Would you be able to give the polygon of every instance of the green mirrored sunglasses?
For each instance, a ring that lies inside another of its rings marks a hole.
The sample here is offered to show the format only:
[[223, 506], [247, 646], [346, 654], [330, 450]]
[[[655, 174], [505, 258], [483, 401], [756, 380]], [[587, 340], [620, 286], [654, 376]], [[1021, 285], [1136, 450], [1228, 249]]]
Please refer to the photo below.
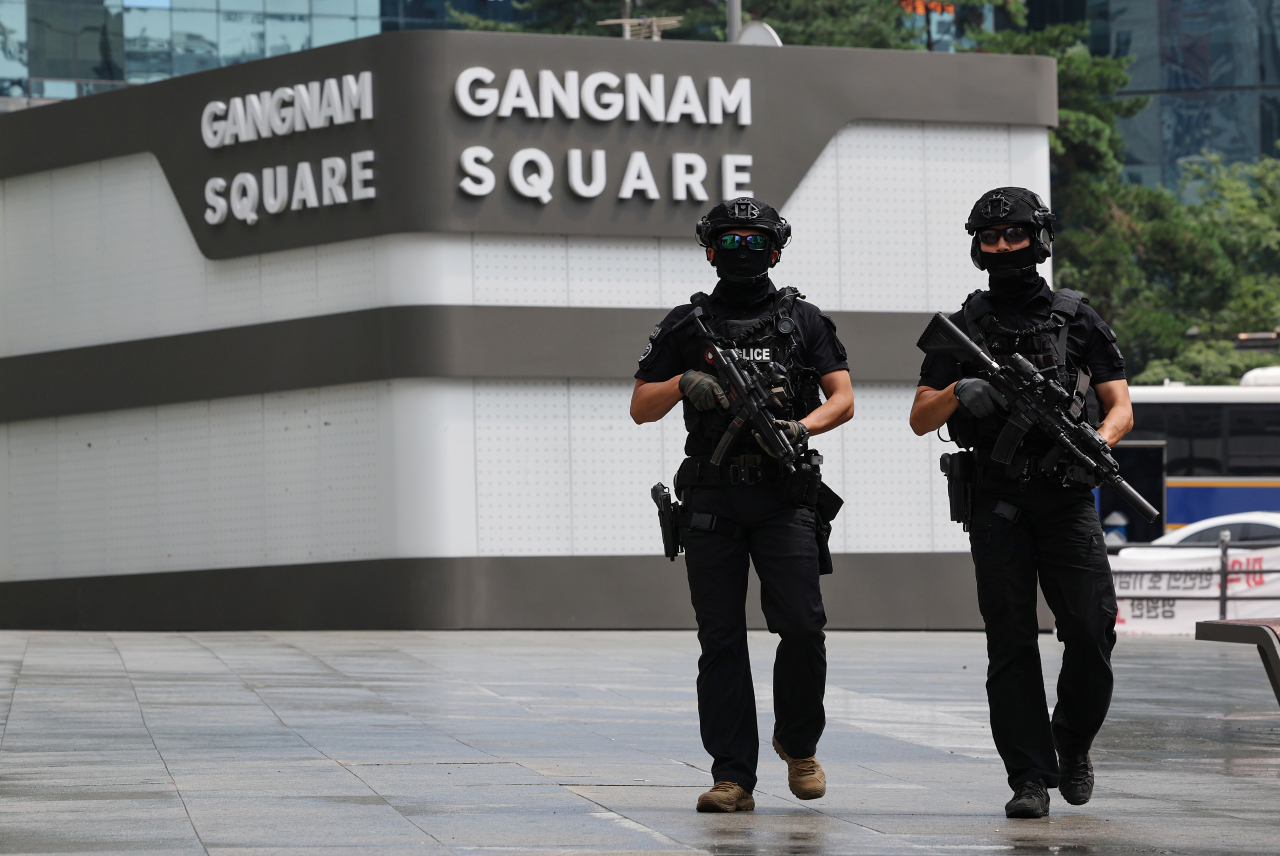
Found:
[[727, 234], [720, 237], [718, 242], [720, 247], [727, 250], [736, 250], [745, 244], [746, 248], [750, 250], [760, 251], [766, 248], [768, 241], [766, 237], [760, 235], [742, 236], [731, 234]]

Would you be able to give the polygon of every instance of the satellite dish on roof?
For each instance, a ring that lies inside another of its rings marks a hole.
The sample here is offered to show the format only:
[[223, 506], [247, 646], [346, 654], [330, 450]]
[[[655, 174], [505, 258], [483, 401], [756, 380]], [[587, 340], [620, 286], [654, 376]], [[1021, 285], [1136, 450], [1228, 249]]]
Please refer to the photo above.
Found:
[[780, 38], [770, 25], [762, 21], [750, 21], [743, 26], [736, 43], [745, 45], [762, 46], [783, 46]]

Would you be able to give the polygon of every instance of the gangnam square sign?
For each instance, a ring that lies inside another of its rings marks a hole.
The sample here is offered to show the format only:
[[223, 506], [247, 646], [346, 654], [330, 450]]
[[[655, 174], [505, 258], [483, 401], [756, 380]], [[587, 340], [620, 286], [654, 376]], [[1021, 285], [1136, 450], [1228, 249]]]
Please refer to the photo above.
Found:
[[521, 233], [685, 237], [709, 202], [750, 193], [782, 206], [839, 127], [857, 119], [1053, 126], [1057, 118], [1056, 66], [1051, 58], [861, 50], [753, 47], [711, 43], [433, 31], [391, 33], [0, 116], [0, 178], [142, 152], [155, 154], [203, 255], [219, 259], [384, 234], [415, 232]]
[[[524, 69], [512, 68], [501, 88], [494, 87], [496, 72], [479, 65], [463, 70], [456, 79], [454, 97], [461, 110], [470, 117], [551, 119], [559, 115], [569, 121], [634, 122], [674, 125], [683, 121], [695, 125], [723, 126], [727, 117], [741, 127], [752, 125], [751, 78], [738, 78], [729, 86], [721, 76], [709, 76], [702, 92], [691, 75], [678, 75], [669, 94], [665, 74], [642, 76], [632, 71], [621, 76], [609, 71], [597, 71], [583, 76], [576, 70], [567, 70], [561, 78], [554, 70], [542, 69], [536, 73], [537, 95]], [[582, 199], [595, 199], [609, 190], [620, 200], [631, 200], [639, 194], [651, 201], [663, 198], [645, 149], [611, 155], [605, 148], [592, 149], [587, 159], [582, 148], [569, 148], [562, 157], [564, 190]], [[512, 154], [505, 169], [512, 189], [521, 196], [549, 204], [556, 186], [556, 158], [542, 149], [530, 146]], [[707, 202], [708, 163], [698, 152], [672, 152], [670, 160], [668, 193], [673, 200]], [[497, 176], [490, 166], [496, 154], [485, 145], [464, 148], [459, 164], [465, 175], [458, 187], [465, 193], [479, 198], [491, 194], [497, 186]], [[719, 189], [722, 200], [750, 194], [752, 154], [726, 153], [719, 157]], [[617, 170], [610, 174], [610, 164], [626, 163], [619, 178]]]

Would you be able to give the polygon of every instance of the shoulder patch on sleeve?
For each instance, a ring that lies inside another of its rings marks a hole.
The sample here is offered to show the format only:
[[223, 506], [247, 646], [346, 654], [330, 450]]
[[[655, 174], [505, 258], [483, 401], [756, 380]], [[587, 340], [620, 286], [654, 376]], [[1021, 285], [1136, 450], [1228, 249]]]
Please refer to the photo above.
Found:
[[640, 367], [643, 367], [654, 358], [662, 342], [665, 338], [670, 328], [665, 321], [653, 328], [638, 361]]
[[1099, 318], [1098, 323], [1098, 328], [1108, 343], [1107, 349], [1114, 367], [1120, 369], [1125, 369], [1125, 361], [1122, 353], [1117, 344], [1117, 336], [1110, 326]]
[[827, 328], [829, 332], [837, 354], [842, 361], [847, 361], [848, 355], [845, 347], [837, 334], [837, 328], [833, 320], [825, 313], [819, 312], [820, 317]]

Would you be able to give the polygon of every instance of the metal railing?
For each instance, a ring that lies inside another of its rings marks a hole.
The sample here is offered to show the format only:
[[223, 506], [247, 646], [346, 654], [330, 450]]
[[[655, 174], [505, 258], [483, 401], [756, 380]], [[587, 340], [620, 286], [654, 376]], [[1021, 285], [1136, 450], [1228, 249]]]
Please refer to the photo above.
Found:
[[[1227, 618], [1227, 604], [1231, 601], [1280, 601], [1280, 596], [1229, 596], [1227, 586], [1232, 570], [1230, 566], [1230, 549], [1259, 549], [1280, 547], [1280, 541], [1251, 541], [1231, 542], [1229, 530], [1223, 530], [1216, 544], [1219, 554], [1219, 595], [1183, 595], [1175, 594], [1171, 597], [1153, 598], [1136, 595], [1117, 595], [1117, 600], [1200, 600], [1217, 601], [1219, 605], [1219, 621]], [[1121, 549], [1149, 547], [1160, 549], [1211, 549], [1213, 545], [1202, 543], [1155, 544], [1148, 542], [1107, 545], [1109, 553], [1118, 553]], [[1126, 570], [1112, 572], [1114, 574], [1150, 575], [1188, 573], [1211, 574], [1215, 571], [1182, 569]], [[1280, 570], [1270, 571], [1258, 571], [1258, 573], [1280, 573]], [[1235, 572], [1245, 572], [1241, 569]]]

